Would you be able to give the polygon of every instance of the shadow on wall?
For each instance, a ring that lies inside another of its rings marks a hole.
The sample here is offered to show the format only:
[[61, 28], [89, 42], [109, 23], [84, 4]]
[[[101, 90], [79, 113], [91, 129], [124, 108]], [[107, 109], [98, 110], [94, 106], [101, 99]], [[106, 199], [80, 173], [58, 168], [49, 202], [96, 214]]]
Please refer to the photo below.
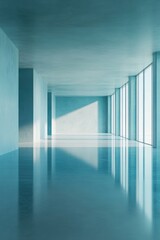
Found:
[[107, 97], [56, 97], [56, 133], [70, 134], [83, 133], [103, 133], [107, 132]]

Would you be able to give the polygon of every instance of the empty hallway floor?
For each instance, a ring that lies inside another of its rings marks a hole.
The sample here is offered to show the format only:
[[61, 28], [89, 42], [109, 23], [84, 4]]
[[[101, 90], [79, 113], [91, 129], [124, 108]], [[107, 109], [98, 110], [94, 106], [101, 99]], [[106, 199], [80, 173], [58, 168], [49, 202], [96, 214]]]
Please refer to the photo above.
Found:
[[104, 134], [97, 135], [88, 135], [70, 136], [58, 135], [43, 141], [39, 144], [24, 144], [16, 151], [0, 156], [0, 239], [5, 240], [106, 240], [117, 240], [121, 239], [126, 240], [158, 240], [160, 235], [160, 151], [153, 148], [147, 145], [113, 136]]

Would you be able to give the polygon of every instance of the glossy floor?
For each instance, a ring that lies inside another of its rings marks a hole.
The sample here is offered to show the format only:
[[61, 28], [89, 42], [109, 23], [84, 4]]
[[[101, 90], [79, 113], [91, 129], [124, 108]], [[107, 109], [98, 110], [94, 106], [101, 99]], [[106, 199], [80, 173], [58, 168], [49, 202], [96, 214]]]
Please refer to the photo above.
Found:
[[61, 136], [51, 139], [33, 147], [29, 144], [21, 146], [19, 150], [0, 157], [0, 239], [5, 240], [105, 240], [142, 240], [153, 239], [158, 240], [160, 235], [160, 150], [154, 150], [149, 146], [116, 138], [111, 136], [100, 135], [98, 136], [71, 136], [67, 137]]

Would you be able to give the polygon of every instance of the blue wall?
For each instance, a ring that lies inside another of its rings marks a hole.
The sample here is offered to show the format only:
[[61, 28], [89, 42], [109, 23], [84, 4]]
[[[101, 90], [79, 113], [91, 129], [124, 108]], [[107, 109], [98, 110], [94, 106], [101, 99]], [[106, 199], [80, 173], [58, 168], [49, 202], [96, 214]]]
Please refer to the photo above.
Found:
[[18, 51], [11, 41], [10, 41], [0, 28], [0, 139], [1, 137], [0, 144], [0, 154], [3, 154], [11, 151], [17, 148], [18, 148]]
[[107, 132], [107, 117], [108, 113], [107, 108], [107, 97], [56, 97], [56, 133], [69, 134], [77, 134], [77, 133], [81, 134], [86, 134], [103, 133]]

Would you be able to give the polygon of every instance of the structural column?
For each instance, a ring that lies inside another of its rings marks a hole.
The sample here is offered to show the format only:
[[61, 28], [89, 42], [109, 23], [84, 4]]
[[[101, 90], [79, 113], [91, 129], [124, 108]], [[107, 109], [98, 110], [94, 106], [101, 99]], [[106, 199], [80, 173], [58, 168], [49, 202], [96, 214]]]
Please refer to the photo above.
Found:
[[153, 136], [153, 146], [156, 147], [160, 147], [160, 52], [155, 52], [153, 55], [153, 132], [152, 130]]
[[20, 142], [32, 142], [33, 140], [33, 70], [31, 69], [20, 69], [19, 74], [19, 138]]
[[115, 90], [115, 135], [120, 136], [120, 90], [121, 89], [117, 88]]
[[128, 107], [129, 105], [128, 114], [129, 114], [128, 119], [129, 119], [128, 124], [128, 131], [129, 139], [132, 140], [136, 140], [136, 76], [129, 76], [128, 89], [129, 87], [128, 92], [129, 90], [128, 95]]
[[47, 118], [48, 124], [48, 136], [51, 136], [52, 134], [52, 92], [48, 92], [48, 114]]
[[106, 132], [111, 133], [111, 96], [108, 96], [108, 131]]
[[47, 134], [47, 85], [33, 69], [20, 69], [19, 74], [19, 138], [20, 142], [36, 142], [40, 140], [41, 139], [46, 138]]
[[48, 136], [51, 136], [55, 134], [56, 128], [55, 112], [55, 108], [56, 100], [54, 93], [52, 90], [49, 90], [48, 93], [48, 111], [47, 115], [48, 127]]

